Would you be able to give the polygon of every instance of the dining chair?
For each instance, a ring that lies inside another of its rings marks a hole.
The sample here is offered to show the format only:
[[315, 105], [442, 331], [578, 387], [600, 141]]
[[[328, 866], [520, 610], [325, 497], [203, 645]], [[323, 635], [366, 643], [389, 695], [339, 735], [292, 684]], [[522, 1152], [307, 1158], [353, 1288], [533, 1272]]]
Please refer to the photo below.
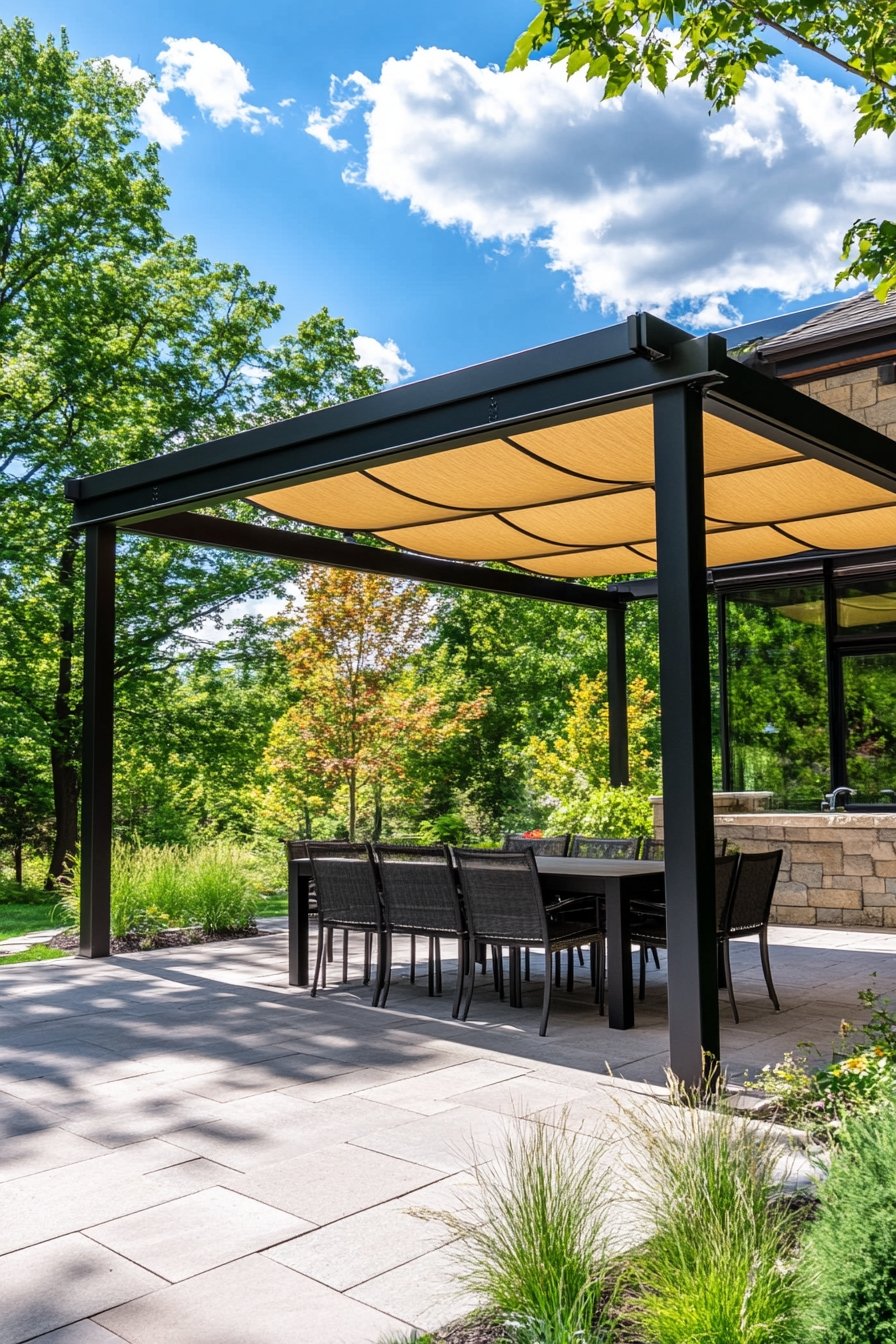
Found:
[[[657, 947], [667, 948], [666, 911], [665, 901], [639, 903], [631, 909], [630, 942], [640, 944], [639, 999], [643, 1000], [645, 996], [646, 949], [651, 949], [656, 957]], [[715, 866], [716, 930], [720, 930], [736, 875], [738, 855], [716, 856]]]
[[[368, 949], [374, 938], [377, 945], [377, 970], [372, 999], [373, 1007], [379, 1002], [384, 976], [382, 907], [371, 848], [365, 843], [308, 841], [307, 848], [317, 895], [319, 936], [316, 963], [311, 995], [315, 997], [322, 970], [325, 985], [325, 956], [328, 933], [334, 929], [359, 931], [365, 934], [365, 975], [369, 979]], [[343, 955], [343, 981], [347, 980], [347, 943]]]
[[600, 859], [637, 859], [641, 840], [639, 836], [626, 839], [607, 838], [573, 835], [569, 852], [571, 857], [578, 857]]
[[374, 851], [379, 873], [383, 904], [383, 913], [385, 976], [380, 1006], [385, 1006], [391, 982], [392, 934], [429, 937], [429, 996], [441, 991], [441, 937], [450, 937], [456, 939], [458, 966], [452, 1017], [458, 1018], [468, 952], [467, 933], [456, 880], [448, 848], [444, 846], [376, 845]]
[[[643, 841], [640, 856], [641, 860], [664, 861], [665, 857], [665, 844], [664, 840], [645, 837]], [[726, 855], [728, 842], [727, 837], [719, 838], [715, 839], [715, 857], [722, 857]]]
[[[519, 952], [528, 947], [543, 949], [545, 970], [542, 1014], [539, 1035], [546, 1036], [551, 994], [551, 957], [554, 952], [596, 941], [599, 932], [594, 924], [562, 909], [554, 916], [546, 910], [534, 854], [530, 848], [521, 853], [458, 849], [452, 850], [460, 881], [470, 942], [509, 949], [509, 976], [511, 1005], [522, 1006], [522, 987]], [[472, 971], [461, 1014], [465, 1021], [471, 1007], [476, 975]]]
[[[776, 1011], [781, 1009], [771, 977], [767, 933], [772, 901], [783, 854], [782, 849], [767, 852], [746, 854], [728, 854], [716, 858], [716, 938], [722, 955], [727, 991], [735, 1023], [740, 1021], [733, 989], [730, 962], [730, 943], [732, 939], [758, 935], [762, 968], [769, 996]], [[631, 932], [632, 940], [652, 945], [666, 946], [665, 907], [662, 912], [633, 924]], [[644, 998], [643, 970], [638, 995]]]
[[519, 833], [506, 833], [501, 852], [510, 853], [521, 853], [529, 850], [538, 855], [557, 857], [563, 857], [567, 855], [570, 838], [569, 833], [555, 836], [531, 836]]

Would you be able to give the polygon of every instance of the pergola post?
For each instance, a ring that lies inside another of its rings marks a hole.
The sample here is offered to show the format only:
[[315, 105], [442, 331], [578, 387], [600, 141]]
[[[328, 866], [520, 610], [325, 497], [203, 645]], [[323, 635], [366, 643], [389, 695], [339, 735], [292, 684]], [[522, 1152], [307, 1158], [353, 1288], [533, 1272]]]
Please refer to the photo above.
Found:
[[86, 958], [110, 955], [114, 659], [115, 647], [115, 527], [105, 524], [86, 527], [84, 654], [83, 674], [84, 704], [81, 824], [80, 955]]
[[720, 1046], [716, 938], [712, 745], [703, 470], [703, 410], [701, 389], [686, 384], [654, 393], [654, 429], [665, 854], [668, 951], [668, 1003], [671, 1071], [688, 1086], [698, 1086], [718, 1059]]
[[613, 786], [628, 785], [629, 778], [625, 610], [624, 604], [617, 608], [607, 610], [607, 684], [609, 731], [609, 757], [610, 781]]

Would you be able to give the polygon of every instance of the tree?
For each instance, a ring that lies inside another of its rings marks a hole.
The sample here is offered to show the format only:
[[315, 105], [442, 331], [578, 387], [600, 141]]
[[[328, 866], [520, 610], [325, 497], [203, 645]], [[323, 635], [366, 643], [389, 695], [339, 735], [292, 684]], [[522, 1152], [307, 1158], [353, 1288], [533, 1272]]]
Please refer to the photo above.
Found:
[[[168, 192], [159, 174], [157, 147], [138, 148], [137, 112], [144, 89], [126, 85], [108, 63], [80, 62], [64, 38], [39, 43], [27, 20], [0, 25], [0, 511], [0, 695], [20, 734], [33, 734], [47, 760], [54, 796], [55, 829], [49, 873], [58, 876], [76, 843], [79, 780], [81, 537], [71, 532], [62, 482], [274, 418], [377, 390], [383, 383], [378, 370], [357, 368], [350, 328], [324, 310], [269, 349], [264, 336], [281, 314], [272, 285], [254, 280], [240, 264], [213, 263], [199, 256], [193, 239], [170, 237], [162, 219]], [[219, 622], [233, 601], [276, 591], [293, 571], [257, 558], [129, 537], [120, 542], [117, 695], [123, 706], [137, 682], [183, 660], [192, 649], [183, 632], [210, 620]], [[224, 509], [231, 516], [252, 517], [251, 505], [235, 504]]]
[[[671, 77], [700, 85], [713, 111], [732, 105], [740, 92], [748, 73], [782, 53], [773, 39], [784, 38], [850, 74], [863, 88], [856, 105], [855, 139], [875, 129], [891, 136], [896, 128], [896, 26], [891, 5], [879, 2], [830, 4], [825, 0], [635, 0], [538, 0], [539, 13], [516, 43], [506, 68], [523, 68], [534, 53], [556, 44], [550, 60], [565, 64], [569, 76], [582, 70], [586, 77], [604, 80], [604, 98], [619, 96], [631, 85], [645, 80], [663, 92]], [[877, 281], [876, 293], [881, 300], [896, 284], [896, 222], [861, 218], [853, 223], [844, 238], [844, 259], [849, 263], [836, 279]]]
[[290, 812], [294, 818], [333, 805], [338, 789], [346, 790], [346, 834], [354, 840], [365, 794], [374, 840], [380, 835], [387, 791], [405, 779], [409, 757], [425, 757], [482, 713], [484, 697], [451, 706], [450, 716], [438, 693], [415, 677], [410, 658], [423, 643], [430, 620], [430, 596], [425, 587], [341, 570], [310, 570], [306, 579], [301, 614], [281, 644], [295, 701], [274, 726], [266, 757], [274, 793], [291, 797]]

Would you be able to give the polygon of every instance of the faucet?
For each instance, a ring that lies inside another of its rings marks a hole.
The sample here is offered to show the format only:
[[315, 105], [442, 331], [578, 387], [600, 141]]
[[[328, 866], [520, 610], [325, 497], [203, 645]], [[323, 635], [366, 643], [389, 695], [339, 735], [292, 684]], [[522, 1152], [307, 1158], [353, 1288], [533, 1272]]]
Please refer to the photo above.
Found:
[[845, 794], [851, 796], [855, 795], [856, 790], [846, 786], [839, 786], [826, 795], [821, 803], [821, 811], [836, 811], [838, 806], [838, 802], [840, 794]]

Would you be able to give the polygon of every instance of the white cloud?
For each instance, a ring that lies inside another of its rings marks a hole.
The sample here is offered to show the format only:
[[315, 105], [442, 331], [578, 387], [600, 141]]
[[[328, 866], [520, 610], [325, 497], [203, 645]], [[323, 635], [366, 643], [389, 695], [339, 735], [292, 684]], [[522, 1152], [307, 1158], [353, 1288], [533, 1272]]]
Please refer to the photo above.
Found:
[[[245, 95], [253, 90], [245, 67], [220, 46], [197, 38], [179, 38], [165, 37], [164, 48], [157, 57], [162, 72], [158, 80], [125, 57], [112, 55], [105, 58], [127, 83], [146, 83], [147, 89], [138, 113], [140, 128], [147, 138], [160, 144], [163, 149], [173, 149], [181, 144], [187, 133], [186, 128], [166, 109], [173, 91], [181, 91], [193, 98], [198, 108], [216, 127], [225, 128], [236, 122], [257, 135], [265, 124], [280, 125], [280, 118], [268, 108], [246, 102]], [[296, 99], [286, 98], [277, 105], [285, 108], [294, 104]]]
[[173, 149], [181, 144], [186, 134], [185, 128], [163, 108], [169, 96], [160, 90], [153, 82], [150, 73], [135, 65], [128, 57], [110, 56], [105, 59], [115, 68], [122, 79], [128, 84], [145, 83], [147, 87], [138, 115], [140, 129], [147, 139], [157, 142], [163, 149]]
[[246, 101], [245, 95], [253, 90], [245, 67], [220, 46], [195, 37], [185, 38], [166, 37], [157, 59], [161, 67], [160, 90], [167, 96], [174, 90], [182, 90], [192, 97], [201, 111], [207, 114], [214, 125], [222, 129], [236, 122], [258, 134], [265, 123], [278, 123], [278, 118], [266, 107], [254, 105]]
[[363, 115], [364, 133], [343, 176], [392, 200], [404, 202], [434, 225], [462, 230], [489, 246], [528, 245], [543, 249], [549, 268], [568, 276], [581, 303], [596, 300], [620, 314], [641, 306], [687, 318], [695, 325], [727, 325], [738, 317], [731, 296], [761, 288], [793, 301], [829, 289], [838, 264], [842, 233], [857, 215], [896, 215], [896, 143], [877, 133], [853, 143], [854, 94], [827, 81], [811, 80], [789, 65], [750, 76], [736, 108], [710, 119], [701, 93], [680, 81], [663, 96], [648, 88], [631, 88], [623, 99], [601, 103], [601, 87], [540, 60], [508, 75], [451, 51], [419, 48], [409, 59], [387, 59], [376, 80], [358, 72], [332, 85], [329, 110], [315, 110], [305, 129], [329, 149], [346, 151], [354, 113]]
[[384, 342], [370, 336], [358, 335], [354, 341], [356, 355], [361, 364], [374, 366], [382, 372], [388, 384], [396, 384], [412, 377], [415, 371], [414, 366], [402, 355], [396, 342], [391, 339]]

